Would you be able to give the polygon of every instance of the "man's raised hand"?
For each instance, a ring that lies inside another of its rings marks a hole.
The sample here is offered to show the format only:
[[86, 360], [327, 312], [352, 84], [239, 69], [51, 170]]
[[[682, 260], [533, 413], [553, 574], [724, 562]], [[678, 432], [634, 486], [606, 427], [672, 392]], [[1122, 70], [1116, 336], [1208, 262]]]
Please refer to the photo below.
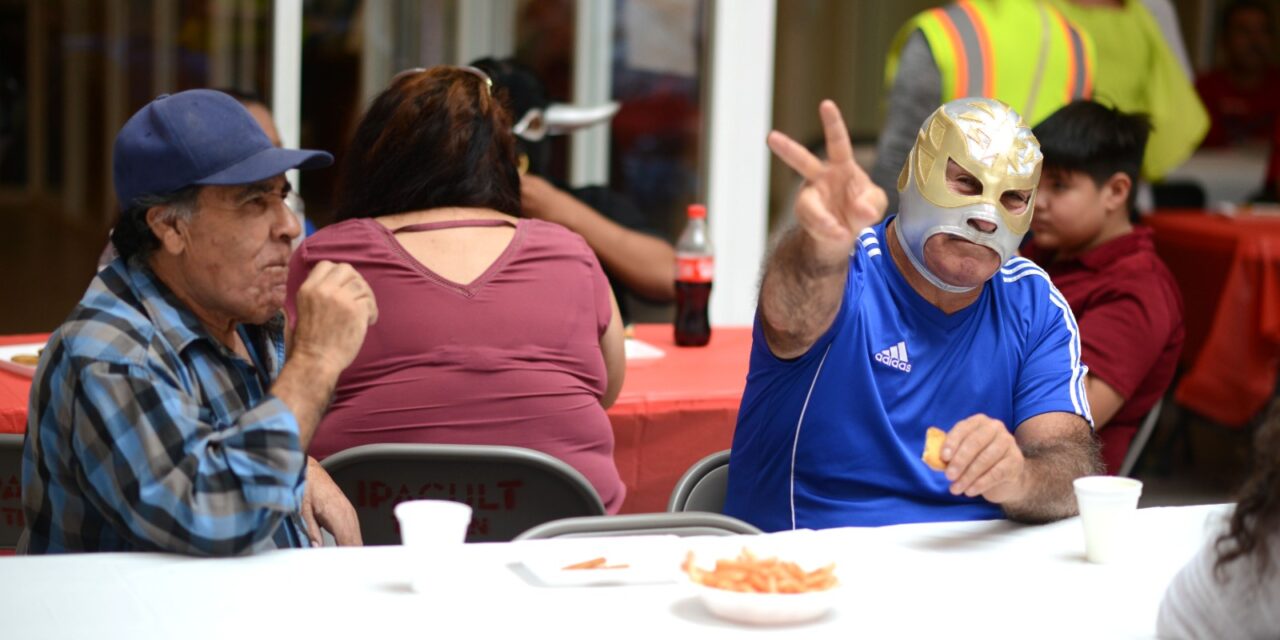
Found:
[[770, 148], [779, 158], [805, 178], [806, 183], [798, 195], [795, 207], [796, 220], [811, 238], [820, 260], [830, 263], [847, 260], [857, 235], [861, 229], [879, 221], [887, 205], [887, 199], [882, 189], [876, 186], [855, 160], [848, 132], [838, 108], [831, 100], [824, 100], [818, 107], [824, 129], [828, 159], [824, 162], [786, 135], [776, 131], [770, 133], [767, 140]]
[[323, 365], [334, 378], [351, 363], [361, 348], [368, 327], [376, 321], [378, 314], [376, 302], [372, 290], [356, 270], [348, 264], [320, 261], [313, 268], [297, 292], [297, 314], [290, 347], [290, 359], [310, 358]]

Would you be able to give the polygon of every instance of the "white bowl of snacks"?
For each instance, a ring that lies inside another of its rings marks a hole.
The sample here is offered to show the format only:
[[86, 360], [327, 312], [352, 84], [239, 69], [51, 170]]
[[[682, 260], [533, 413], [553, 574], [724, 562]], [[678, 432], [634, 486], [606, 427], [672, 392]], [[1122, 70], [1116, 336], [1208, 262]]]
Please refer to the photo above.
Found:
[[772, 556], [758, 557], [745, 547], [737, 557], [702, 560], [689, 552], [682, 567], [699, 598], [711, 613], [726, 620], [755, 625], [775, 625], [796, 624], [821, 618], [833, 608], [841, 590], [834, 564], [818, 565], [811, 563], [790, 561]]

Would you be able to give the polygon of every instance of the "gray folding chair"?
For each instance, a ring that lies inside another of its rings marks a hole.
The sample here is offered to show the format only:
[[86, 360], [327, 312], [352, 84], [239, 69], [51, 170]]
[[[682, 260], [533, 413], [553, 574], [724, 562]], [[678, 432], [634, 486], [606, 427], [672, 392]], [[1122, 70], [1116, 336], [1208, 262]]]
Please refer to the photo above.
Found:
[[415, 499], [443, 499], [467, 503], [473, 507], [473, 518], [468, 530], [467, 541], [508, 541], [536, 524], [567, 517], [604, 515], [604, 505], [586, 478], [566, 463], [545, 453], [517, 447], [474, 445], [411, 444], [374, 444], [352, 448], [327, 457], [321, 464], [355, 506], [365, 545], [400, 544], [400, 537], [393, 510], [398, 502]]
[[16, 434], [0, 434], [0, 549], [9, 550], [16, 548], [24, 528], [24, 516], [21, 499], [21, 488], [22, 453], [24, 436]]
[[1118, 476], [1131, 477], [1141, 454], [1151, 437], [1162, 409], [1164, 399], [1162, 396], [1147, 414], [1130, 444], [1129, 448], [1118, 472]]
[[667, 507], [667, 512], [685, 512], [692, 511], [722, 513], [727, 487], [730, 450], [724, 450], [710, 455], [697, 462], [686, 471], [676, 484]]
[[761, 534], [759, 529], [743, 521], [717, 513], [683, 512], [679, 513], [653, 513], [569, 518], [547, 522], [529, 529], [514, 539], [521, 540], [580, 537], [610, 537], [669, 534], [685, 537], [707, 535]]

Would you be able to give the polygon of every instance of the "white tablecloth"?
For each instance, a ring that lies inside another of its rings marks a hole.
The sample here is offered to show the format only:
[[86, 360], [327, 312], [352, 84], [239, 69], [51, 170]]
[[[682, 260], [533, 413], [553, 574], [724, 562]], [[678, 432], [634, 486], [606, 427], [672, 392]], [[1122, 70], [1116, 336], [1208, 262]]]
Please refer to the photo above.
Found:
[[465, 545], [457, 559], [461, 566], [440, 577], [441, 592], [425, 596], [411, 591], [403, 547], [282, 551], [235, 559], [197, 559], [159, 554], [95, 554], [0, 559], [0, 638], [310, 638], [647, 638], [666, 640], [769, 634], [787, 637], [894, 638], [1152, 638], [1158, 604], [1169, 580], [1203, 543], [1207, 520], [1226, 511], [1222, 506], [1139, 510], [1133, 554], [1124, 564], [1100, 566], [1083, 561], [1081, 525], [1075, 518], [1047, 526], [1025, 526], [999, 521], [793, 532], [757, 537], [680, 539], [676, 544], [707, 554], [742, 548], [795, 549], [827, 556], [837, 563], [845, 586], [838, 609], [824, 619], [801, 626], [774, 628], [746, 627], [712, 618], [686, 583], [603, 587], [544, 587], [525, 571], [519, 561], [545, 542]]

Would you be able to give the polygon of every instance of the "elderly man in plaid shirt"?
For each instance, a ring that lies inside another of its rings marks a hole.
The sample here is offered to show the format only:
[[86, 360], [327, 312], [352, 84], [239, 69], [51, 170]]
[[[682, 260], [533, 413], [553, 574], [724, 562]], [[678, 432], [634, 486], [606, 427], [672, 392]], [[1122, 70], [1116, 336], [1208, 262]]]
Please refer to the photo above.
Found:
[[113, 160], [114, 181], [122, 212], [111, 238], [120, 256], [99, 273], [65, 323], [50, 337], [32, 386], [23, 468], [23, 501], [27, 524], [22, 551], [36, 553], [146, 550], [220, 556], [315, 544], [323, 525], [342, 544], [360, 544], [359, 528], [351, 504], [305, 451], [341, 371], [352, 361], [377, 313], [372, 291], [348, 265], [324, 264], [312, 271], [299, 293], [287, 363], [283, 307], [290, 242], [302, 231], [283, 201], [289, 188], [284, 171], [329, 166], [333, 157], [322, 151], [276, 149], [244, 107], [231, 97], [215, 91], [195, 90], [157, 98], [134, 115], [116, 136]]

